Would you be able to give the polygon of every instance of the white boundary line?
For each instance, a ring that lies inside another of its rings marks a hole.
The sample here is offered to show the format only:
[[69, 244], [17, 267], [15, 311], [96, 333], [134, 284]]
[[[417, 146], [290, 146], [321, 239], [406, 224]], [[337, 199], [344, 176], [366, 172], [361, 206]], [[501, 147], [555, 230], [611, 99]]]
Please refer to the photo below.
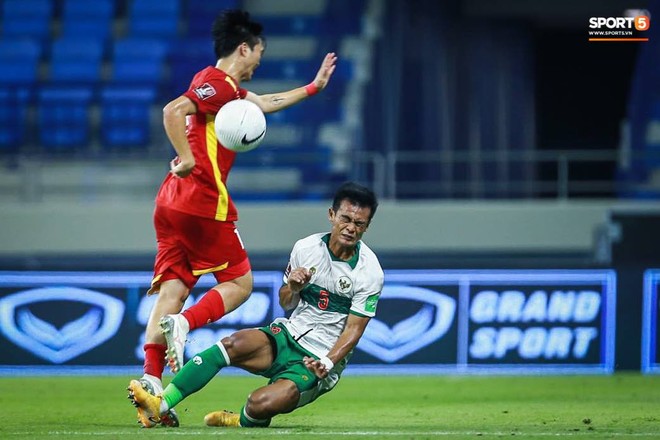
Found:
[[[519, 430], [505, 431], [392, 431], [383, 430], [355, 431], [297, 431], [278, 429], [258, 430], [260, 437], [275, 436], [302, 436], [306, 437], [313, 436], [385, 436], [508, 436], [513, 435], [527, 437], [539, 436], [550, 437], [567, 437], [587, 435], [601, 437], [645, 437], [658, 438], [658, 432], [641, 432], [637, 433], [615, 432], [582, 429], [578, 431], [528, 432]], [[29, 435], [70, 436], [127, 436], [127, 430], [121, 431], [86, 432], [74, 431], [49, 431], [41, 433], [37, 432], [4, 432], [6, 436]], [[211, 435], [230, 435], [234, 436], [239, 435], [254, 436], [255, 429], [234, 429], [225, 431], [212, 429], [198, 430], [193, 431], [168, 429], [166, 435], [188, 436]]]

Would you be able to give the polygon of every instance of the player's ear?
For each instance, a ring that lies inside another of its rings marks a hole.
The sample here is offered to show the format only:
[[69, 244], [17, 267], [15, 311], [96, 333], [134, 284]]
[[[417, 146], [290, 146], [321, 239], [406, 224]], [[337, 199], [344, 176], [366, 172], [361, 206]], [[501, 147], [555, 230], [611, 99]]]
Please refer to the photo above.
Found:
[[331, 206], [328, 210], [328, 218], [331, 223], [332, 223], [335, 215], [335, 213], [332, 207]]
[[248, 42], [243, 42], [238, 46], [239, 54], [242, 56], [247, 56], [249, 53], [249, 49], [250, 49], [247, 43]]

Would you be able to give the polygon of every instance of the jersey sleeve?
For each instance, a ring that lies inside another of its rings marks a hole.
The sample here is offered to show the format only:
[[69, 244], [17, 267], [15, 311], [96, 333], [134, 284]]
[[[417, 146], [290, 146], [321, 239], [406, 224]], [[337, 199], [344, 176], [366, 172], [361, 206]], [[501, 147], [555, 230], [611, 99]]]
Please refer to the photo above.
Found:
[[353, 298], [351, 304], [350, 313], [359, 316], [372, 318], [371, 317], [375, 316], [378, 302], [383, 288], [384, 278], [382, 271], [380, 273], [376, 274], [367, 281], [362, 288]]
[[235, 89], [231, 82], [226, 80], [210, 79], [200, 85], [185, 92], [184, 95], [190, 99], [196, 104], [198, 112], [212, 114], [216, 114], [223, 105], [237, 97], [237, 93], [240, 99], [244, 99], [247, 95], [247, 90], [242, 88]]

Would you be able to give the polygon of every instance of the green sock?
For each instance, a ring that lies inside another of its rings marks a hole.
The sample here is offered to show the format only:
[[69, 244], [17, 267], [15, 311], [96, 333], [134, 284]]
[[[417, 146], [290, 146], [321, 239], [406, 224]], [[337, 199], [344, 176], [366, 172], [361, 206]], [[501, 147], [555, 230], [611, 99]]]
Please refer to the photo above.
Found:
[[188, 396], [203, 388], [218, 372], [222, 368], [229, 365], [218, 345], [213, 346], [198, 354], [186, 363], [163, 392], [163, 397], [170, 409]]
[[264, 428], [269, 426], [271, 422], [271, 418], [265, 419], [256, 419], [251, 417], [246, 414], [245, 406], [242, 407], [240, 414], [240, 423], [241, 427], [264, 427]]

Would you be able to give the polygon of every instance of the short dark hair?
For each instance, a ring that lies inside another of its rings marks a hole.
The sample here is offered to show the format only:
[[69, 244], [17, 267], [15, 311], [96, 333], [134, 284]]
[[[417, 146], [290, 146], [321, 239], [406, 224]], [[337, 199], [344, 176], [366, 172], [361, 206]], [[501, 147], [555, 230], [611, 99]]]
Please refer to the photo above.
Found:
[[240, 10], [225, 10], [219, 14], [212, 24], [212, 34], [215, 54], [218, 59], [228, 56], [241, 44], [245, 42], [252, 49], [260, 42], [266, 42], [262, 34], [263, 26], [259, 23], [250, 20], [250, 13]]
[[354, 182], [345, 182], [336, 191], [334, 197], [332, 207], [333, 211], [337, 212], [343, 200], [347, 200], [353, 204], [363, 207], [367, 207], [371, 209], [369, 220], [371, 220], [375, 214], [378, 206], [378, 202], [375, 193], [366, 187]]

